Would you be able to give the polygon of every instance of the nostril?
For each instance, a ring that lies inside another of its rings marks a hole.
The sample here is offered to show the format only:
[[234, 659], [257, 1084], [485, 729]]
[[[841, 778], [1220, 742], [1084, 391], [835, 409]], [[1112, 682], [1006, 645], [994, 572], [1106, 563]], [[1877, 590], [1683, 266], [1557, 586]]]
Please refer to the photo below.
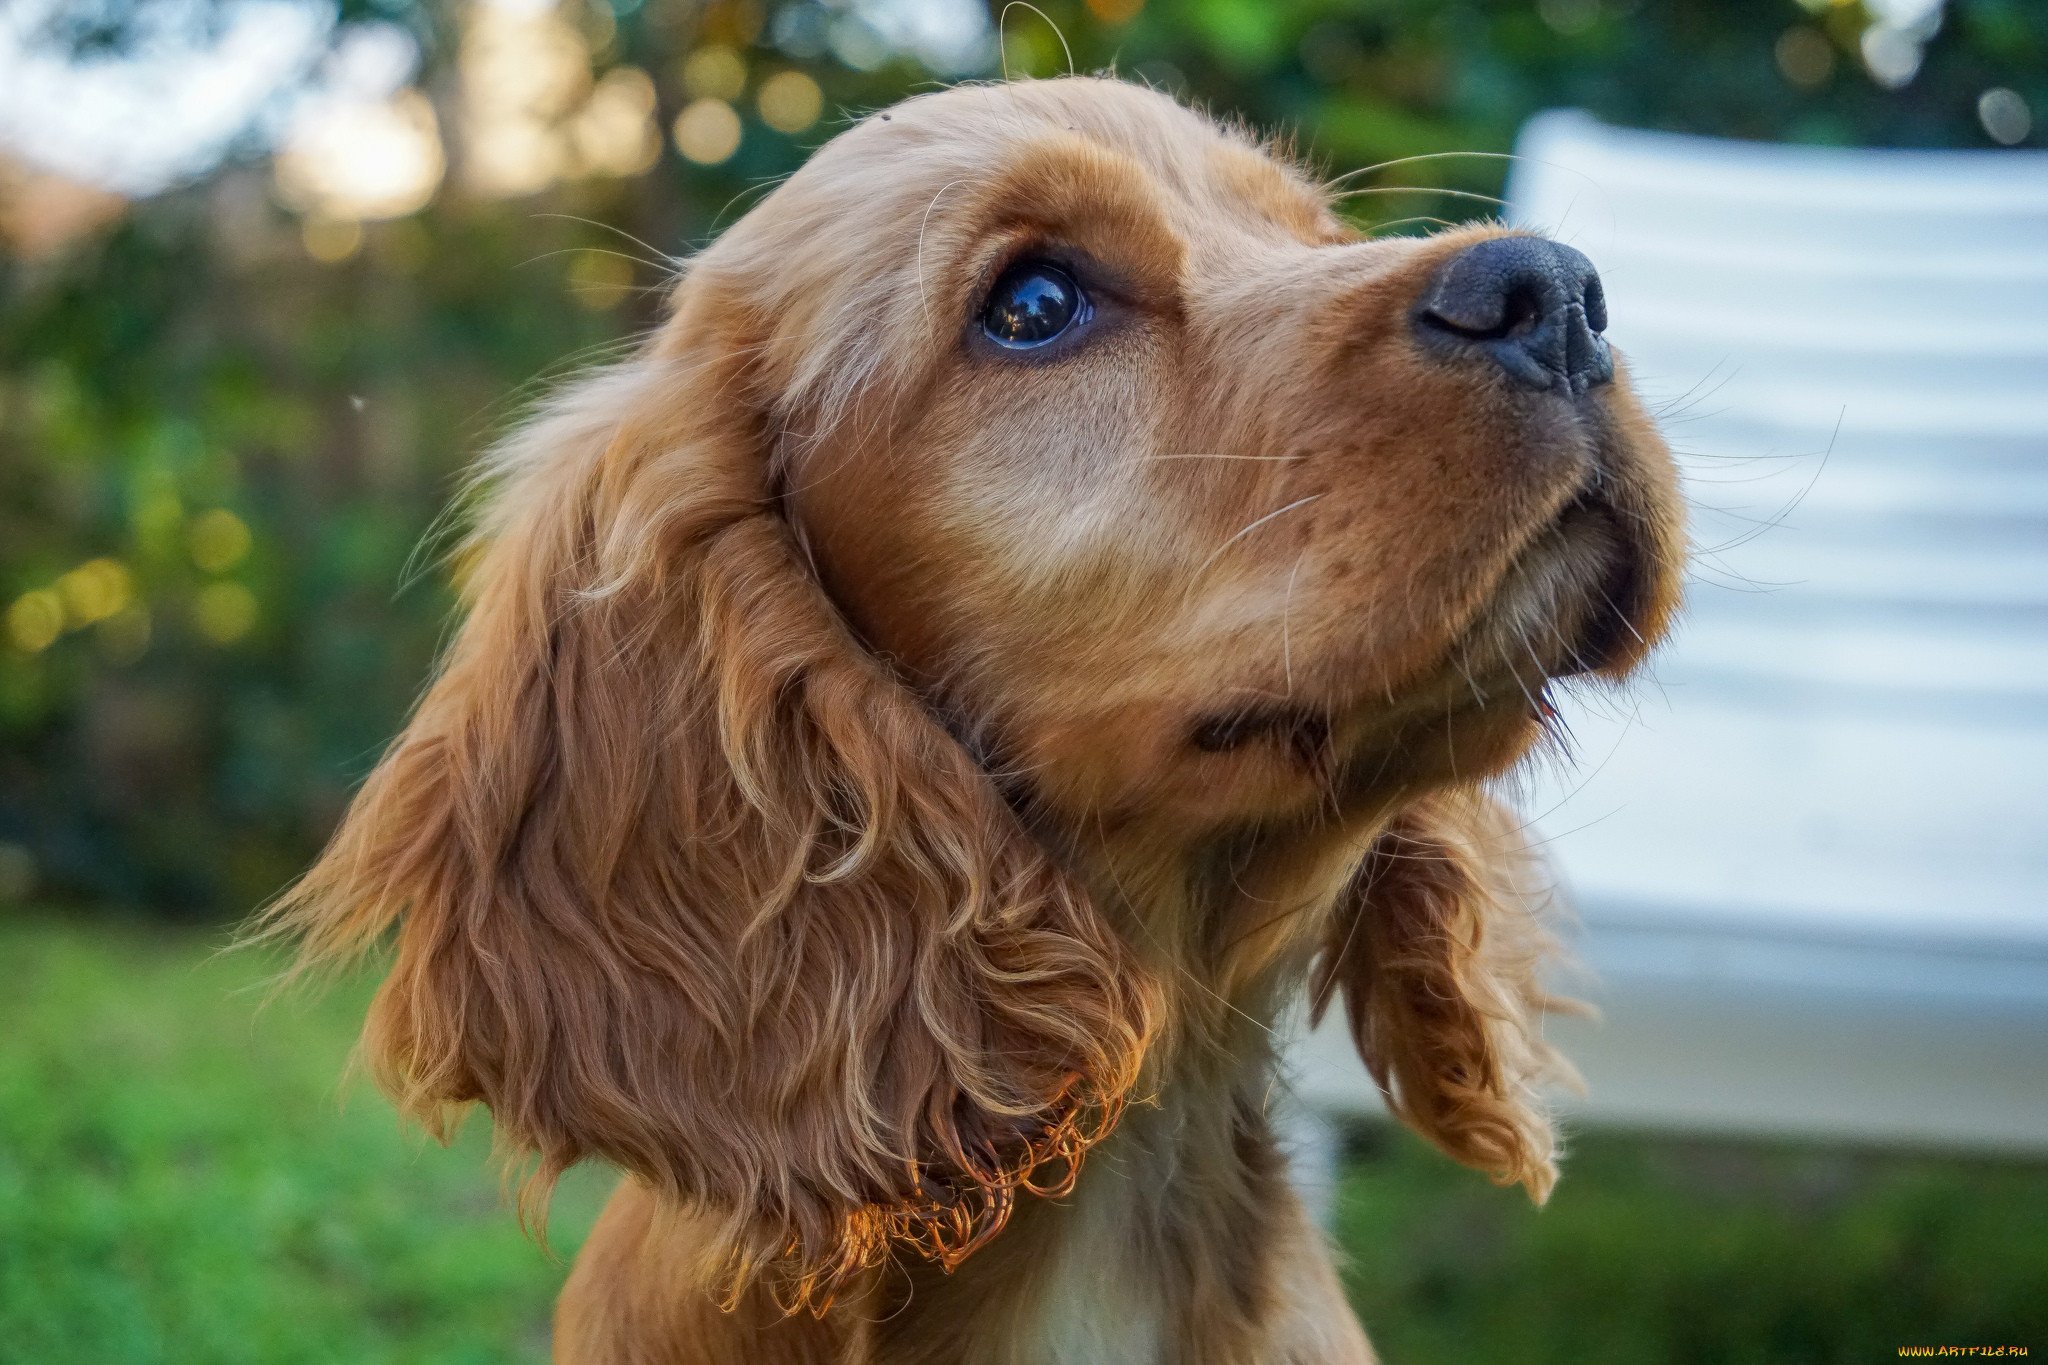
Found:
[[1584, 315], [1590, 329], [1594, 334], [1604, 333], [1608, 322], [1604, 290], [1600, 277], [1590, 266], [1582, 287]]
[[1498, 340], [1534, 330], [1541, 322], [1546, 310], [1540, 291], [1523, 283], [1514, 283], [1504, 294], [1448, 300], [1425, 308], [1421, 316], [1423, 322], [1468, 340]]
[[1452, 256], [1440, 268], [1415, 309], [1416, 330], [1427, 347], [1445, 357], [1485, 356], [1521, 386], [1538, 390], [1562, 389], [1575, 395], [1612, 378], [1612, 358], [1600, 334], [1608, 322], [1604, 294], [1596, 271], [1582, 253], [1539, 237], [1517, 235], [1491, 238]]
[[1545, 301], [1540, 290], [1525, 283], [1517, 283], [1508, 293], [1503, 312], [1503, 336], [1512, 336], [1532, 330], [1541, 324], [1547, 310]]

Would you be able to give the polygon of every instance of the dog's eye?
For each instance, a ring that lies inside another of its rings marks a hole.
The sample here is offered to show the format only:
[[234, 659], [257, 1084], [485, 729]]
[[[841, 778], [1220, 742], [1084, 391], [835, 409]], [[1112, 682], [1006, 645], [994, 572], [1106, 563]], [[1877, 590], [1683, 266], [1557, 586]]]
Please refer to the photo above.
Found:
[[1012, 266], [994, 283], [980, 321], [985, 334], [996, 343], [1009, 349], [1031, 349], [1048, 344], [1086, 320], [1090, 311], [1088, 300], [1073, 277], [1062, 269], [1041, 261], [1025, 261]]

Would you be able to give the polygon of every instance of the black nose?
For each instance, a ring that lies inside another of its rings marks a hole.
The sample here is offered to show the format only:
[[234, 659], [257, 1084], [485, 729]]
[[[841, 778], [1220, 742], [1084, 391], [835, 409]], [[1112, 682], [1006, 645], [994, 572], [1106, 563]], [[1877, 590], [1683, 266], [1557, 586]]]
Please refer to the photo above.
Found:
[[1589, 259], [1575, 249], [1538, 237], [1517, 235], [1489, 239], [1458, 253], [1440, 268], [1413, 316], [1418, 335], [1433, 349], [1446, 354], [1485, 353], [1518, 384], [1534, 390], [1560, 389], [1574, 395], [1613, 379], [1613, 361], [1602, 333], [1607, 321], [1601, 282]]

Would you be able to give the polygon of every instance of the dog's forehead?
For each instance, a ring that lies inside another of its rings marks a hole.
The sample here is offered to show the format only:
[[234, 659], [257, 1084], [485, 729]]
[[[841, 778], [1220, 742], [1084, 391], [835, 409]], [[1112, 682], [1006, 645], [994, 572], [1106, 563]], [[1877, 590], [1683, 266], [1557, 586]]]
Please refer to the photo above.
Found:
[[1150, 88], [1100, 77], [1070, 77], [991, 84], [964, 85], [916, 96], [872, 117], [874, 121], [999, 144], [1058, 130], [1079, 134], [1137, 156], [1169, 154], [1226, 140], [1227, 133], [1209, 118]]
[[738, 303], [735, 313], [762, 320], [764, 369], [788, 405], [835, 402], [856, 388], [906, 374], [952, 331], [958, 308], [993, 261], [980, 254], [1024, 223], [1043, 237], [1072, 234], [1082, 250], [1169, 294], [1184, 273], [1233, 278], [1244, 261], [1272, 263], [1276, 251], [1325, 244], [1344, 235], [1321, 193], [1298, 171], [1269, 155], [1251, 138], [1149, 89], [1101, 77], [955, 87], [923, 95], [871, 115], [826, 144], [692, 263], [687, 280], [719, 284], [704, 295]]
[[1280, 160], [1239, 127], [1225, 125], [1150, 88], [1099, 76], [960, 86], [919, 96], [869, 116], [819, 152], [819, 159], [870, 163], [896, 180], [932, 179], [935, 187], [994, 175], [1023, 147], [1068, 135], [1135, 164], [1166, 195], [1197, 216], [1219, 209], [1244, 210], [1297, 227], [1326, 218], [1325, 198], [1294, 166]]

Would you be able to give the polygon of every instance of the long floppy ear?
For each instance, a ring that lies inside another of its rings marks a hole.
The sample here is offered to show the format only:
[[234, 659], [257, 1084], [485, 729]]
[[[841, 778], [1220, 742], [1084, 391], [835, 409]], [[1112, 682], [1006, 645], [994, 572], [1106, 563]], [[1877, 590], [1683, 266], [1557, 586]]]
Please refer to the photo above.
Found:
[[1540, 971], [1557, 946], [1539, 916], [1550, 898], [1542, 888], [1540, 867], [1509, 813], [1483, 795], [1460, 793], [1426, 797], [1398, 814], [1374, 845], [1351, 883], [1316, 972], [1311, 999], [1317, 1019], [1341, 986], [1352, 1039], [1396, 1115], [1452, 1158], [1487, 1172], [1500, 1184], [1522, 1184], [1541, 1203], [1556, 1180], [1556, 1135], [1540, 1089], [1548, 1082], [1576, 1082], [1576, 1075], [1541, 1034], [1545, 1011], [1577, 1012], [1581, 1007], [1546, 992]]
[[722, 1214], [732, 1249], [730, 1292], [767, 1270], [785, 1302], [819, 1308], [846, 1277], [903, 1243], [950, 1266], [1000, 1228], [1018, 1191], [1060, 1185], [1114, 1119], [1150, 1036], [1155, 998], [1123, 946], [928, 709], [855, 641], [822, 594], [769, 491], [766, 421], [750, 398], [747, 356], [687, 290], [672, 337], [703, 320], [699, 341], [669, 342], [571, 391], [502, 451], [467, 584], [467, 620], [413, 718], [365, 784], [324, 857], [268, 912], [267, 932], [297, 936], [311, 962], [353, 958], [398, 925], [394, 966], [370, 1010], [364, 1053], [401, 1106], [444, 1136], [460, 1104], [483, 1101], [512, 1149], [536, 1159], [538, 1192], [579, 1159], [605, 1158], [672, 1197]]

